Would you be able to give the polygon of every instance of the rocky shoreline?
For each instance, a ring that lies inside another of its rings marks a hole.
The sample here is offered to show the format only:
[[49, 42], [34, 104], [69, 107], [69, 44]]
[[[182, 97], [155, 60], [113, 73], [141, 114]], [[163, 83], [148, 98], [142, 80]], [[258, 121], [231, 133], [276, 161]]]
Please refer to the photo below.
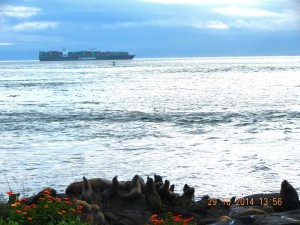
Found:
[[[151, 224], [150, 219], [153, 214], [157, 214], [160, 218], [170, 212], [174, 215], [182, 215], [182, 218], [189, 218], [193, 217], [195, 224], [200, 225], [212, 224], [219, 225], [231, 224], [238, 225], [263, 225], [280, 224], [285, 225], [300, 224], [300, 205], [298, 193], [288, 181], [284, 180], [278, 193], [262, 194], [258, 194], [247, 196], [240, 198], [220, 199], [204, 196], [198, 201], [194, 201], [195, 191], [193, 187], [186, 184], [183, 188], [181, 193], [174, 193], [174, 187], [168, 180], [164, 180], [158, 175], [154, 175], [154, 178], [148, 177], [146, 182], [136, 174], [131, 181], [118, 181], [117, 176], [110, 180], [101, 178], [87, 179], [83, 176], [83, 181], [74, 182], [68, 186], [65, 193], [57, 194], [55, 190], [51, 188], [46, 189], [52, 197], [67, 197], [71, 199], [79, 199], [76, 201], [84, 207], [84, 214], [83, 219], [89, 216], [95, 217], [95, 224], [112, 225], [142, 225]], [[45, 195], [43, 190], [37, 195], [27, 198], [27, 204], [29, 205], [35, 202], [40, 196]]]

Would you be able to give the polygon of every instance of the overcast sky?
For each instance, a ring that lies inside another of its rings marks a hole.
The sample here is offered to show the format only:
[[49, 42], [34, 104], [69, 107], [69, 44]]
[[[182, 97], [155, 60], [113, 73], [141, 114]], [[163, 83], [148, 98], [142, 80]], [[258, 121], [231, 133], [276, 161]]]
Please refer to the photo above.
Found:
[[269, 55], [300, 55], [300, 0], [0, 0], [0, 60], [7, 59], [38, 59], [38, 51], [61, 50], [65, 48], [72, 50], [88, 50], [94, 48], [105, 51], [127, 51], [139, 57], [173, 57], [218, 56]]

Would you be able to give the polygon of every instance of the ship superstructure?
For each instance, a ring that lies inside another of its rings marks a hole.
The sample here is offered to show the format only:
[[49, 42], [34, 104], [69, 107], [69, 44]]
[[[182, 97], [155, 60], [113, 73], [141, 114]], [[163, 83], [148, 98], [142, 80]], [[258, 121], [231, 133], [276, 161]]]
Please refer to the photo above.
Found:
[[39, 60], [42, 61], [62, 61], [83, 60], [129, 60], [133, 59], [135, 55], [131, 55], [127, 52], [118, 52], [104, 51], [106, 52], [98, 51], [70, 51], [65, 49], [62, 51], [47, 51], [49, 52], [41, 51], [39, 53]]

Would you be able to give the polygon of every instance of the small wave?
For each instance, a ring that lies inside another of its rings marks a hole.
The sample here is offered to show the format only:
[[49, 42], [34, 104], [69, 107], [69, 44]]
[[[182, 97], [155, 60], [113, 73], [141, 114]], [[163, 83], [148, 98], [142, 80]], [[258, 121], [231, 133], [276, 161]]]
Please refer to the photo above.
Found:
[[252, 172], [266, 171], [273, 170], [271, 168], [266, 165], [262, 164], [259, 164], [255, 165]]
[[30, 168], [25, 168], [26, 171], [30, 171], [37, 170], [40, 168], [34, 167], [28, 167]]
[[[292, 120], [300, 118], [300, 112], [292, 111], [274, 111], [246, 112], [234, 113], [236, 112], [181, 112], [142, 112], [134, 111], [134, 112], [118, 110], [114, 111], [105, 110], [98, 112], [75, 112], [67, 110], [63, 112], [53, 111], [48, 113], [44, 112], [0, 112], [0, 124], [8, 126], [4, 129], [17, 129], [21, 126], [27, 124], [31, 125], [35, 124], [43, 129], [45, 123], [51, 127], [51, 123], [59, 122], [60, 123], [73, 123], [80, 127], [83, 126], [80, 122], [100, 122], [108, 124], [115, 123], [128, 123], [132, 122], [151, 123], [165, 123], [172, 124], [176, 126], [212, 126], [231, 123], [235, 126], [240, 127], [246, 127], [257, 123], [281, 121], [284, 120]], [[42, 106], [47, 107], [44, 103]]]

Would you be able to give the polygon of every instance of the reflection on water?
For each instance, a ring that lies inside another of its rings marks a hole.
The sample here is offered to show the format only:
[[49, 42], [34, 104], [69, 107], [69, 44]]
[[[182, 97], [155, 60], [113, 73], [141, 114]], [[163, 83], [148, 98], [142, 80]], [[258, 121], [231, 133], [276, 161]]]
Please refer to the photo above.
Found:
[[299, 105], [300, 93], [300, 58], [296, 57], [248, 58], [148, 59], [139, 59], [131, 61], [121, 61], [114, 67], [108, 62], [45, 62], [41, 63], [36, 61], [0, 62], [0, 174], [0, 193], [4, 193], [8, 190], [21, 191], [32, 194], [44, 187], [51, 186], [63, 193], [68, 184], [76, 180], [81, 180], [83, 176], [112, 178], [117, 174], [120, 180], [129, 180], [137, 173], [144, 178], [155, 173], [160, 174], [176, 185], [176, 190], [180, 192], [185, 183], [196, 187], [196, 196], [207, 194], [226, 197], [261, 192], [279, 191], [281, 181], [287, 178], [296, 188], [300, 188], [299, 173], [300, 165], [296, 161], [299, 157], [300, 109]]

